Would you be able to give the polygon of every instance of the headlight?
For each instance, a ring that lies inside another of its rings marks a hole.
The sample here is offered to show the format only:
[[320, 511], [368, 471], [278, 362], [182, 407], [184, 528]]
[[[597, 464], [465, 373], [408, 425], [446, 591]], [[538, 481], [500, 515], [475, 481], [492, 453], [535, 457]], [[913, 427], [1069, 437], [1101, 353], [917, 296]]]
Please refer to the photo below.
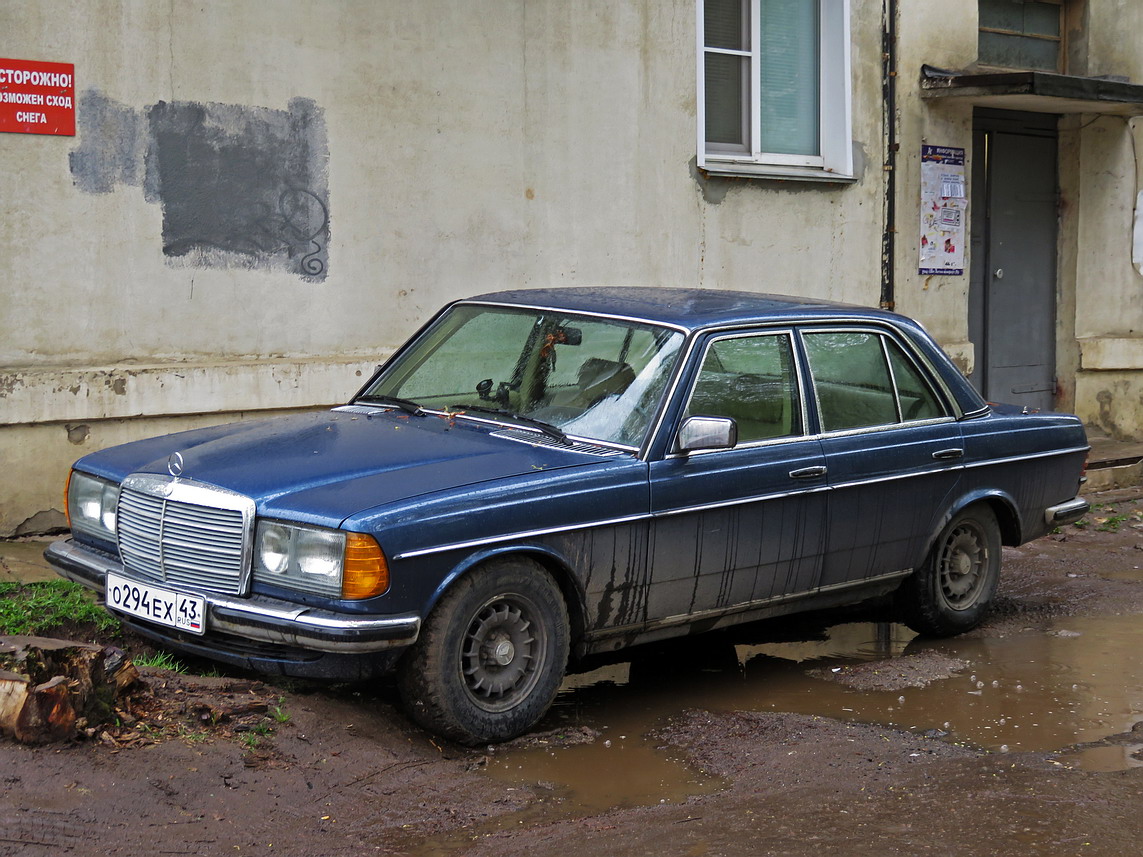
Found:
[[389, 581], [387, 562], [378, 544], [371, 536], [331, 529], [260, 520], [256, 529], [254, 552], [254, 580], [330, 598], [360, 599], [379, 595], [388, 589]]
[[95, 536], [102, 539], [114, 542], [116, 537], [117, 514], [116, 510], [119, 496], [119, 486], [106, 480], [81, 473], [73, 470], [68, 480], [67, 495], [67, 504], [69, 523], [73, 530]]

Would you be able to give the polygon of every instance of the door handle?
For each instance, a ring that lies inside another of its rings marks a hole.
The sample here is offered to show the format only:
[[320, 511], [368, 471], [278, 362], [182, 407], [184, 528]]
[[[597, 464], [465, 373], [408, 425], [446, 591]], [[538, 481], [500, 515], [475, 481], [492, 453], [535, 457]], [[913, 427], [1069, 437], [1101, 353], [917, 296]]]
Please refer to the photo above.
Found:
[[820, 466], [812, 466], [792, 471], [789, 474], [790, 478], [797, 479], [810, 479], [824, 477], [827, 473], [827, 467], [818, 465]]
[[932, 454], [933, 459], [941, 461], [950, 460], [954, 460], [962, 458], [965, 451], [961, 448], [950, 448], [937, 451]]

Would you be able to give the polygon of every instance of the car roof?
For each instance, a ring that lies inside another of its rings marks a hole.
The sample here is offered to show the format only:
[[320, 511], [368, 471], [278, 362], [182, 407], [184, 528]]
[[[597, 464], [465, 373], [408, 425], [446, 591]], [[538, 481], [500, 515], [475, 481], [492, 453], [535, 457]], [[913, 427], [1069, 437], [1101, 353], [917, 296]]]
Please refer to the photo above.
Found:
[[473, 297], [464, 302], [483, 302], [535, 307], [550, 307], [568, 311], [603, 314], [666, 324], [689, 330], [762, 320], [786, 320], [793, 321], [834, 317], [887, 319], [900, 323], [904, 317], [890, 312], [820, 299], [726, 290], [640, 286], [581, 287], [577, 286], [493, 292]]

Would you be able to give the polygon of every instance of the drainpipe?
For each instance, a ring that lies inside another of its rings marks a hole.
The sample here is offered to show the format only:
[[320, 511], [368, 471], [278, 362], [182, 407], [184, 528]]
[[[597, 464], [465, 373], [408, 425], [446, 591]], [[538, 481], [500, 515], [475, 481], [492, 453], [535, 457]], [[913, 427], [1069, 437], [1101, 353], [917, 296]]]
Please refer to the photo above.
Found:
[[895, 205], [896, 197], [896, 163], [899, 146], [897, 138], [897, 108], [896, 104], [898, 0], [883, 0], [882, 58], [883, 62], [882, 79], [883, 117], [885, 144], [885, 186], [880, 305], [884, 309], [893, 310], [895, 306], [895, 247], [896, 225]]

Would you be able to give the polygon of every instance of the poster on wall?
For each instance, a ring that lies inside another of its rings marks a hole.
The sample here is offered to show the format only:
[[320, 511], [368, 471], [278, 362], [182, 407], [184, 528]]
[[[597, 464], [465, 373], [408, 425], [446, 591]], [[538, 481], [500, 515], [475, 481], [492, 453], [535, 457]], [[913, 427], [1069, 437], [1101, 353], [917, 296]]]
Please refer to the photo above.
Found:
[[964, 275], [965, 229], [967, 202], [965, 171], [965, 148], [923, 145], [921, 164], [920, 275]]
[[0, 58], [0, 132], [68, 136], [75, 136], [75, 103], [74, 64], [53, 62]]

